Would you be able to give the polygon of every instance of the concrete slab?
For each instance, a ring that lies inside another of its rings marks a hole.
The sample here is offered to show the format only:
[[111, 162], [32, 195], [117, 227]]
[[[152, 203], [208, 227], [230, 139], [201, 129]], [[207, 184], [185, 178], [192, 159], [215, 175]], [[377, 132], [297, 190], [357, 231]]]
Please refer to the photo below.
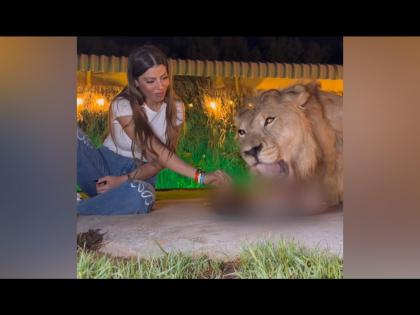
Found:
[[279, 221], [260, 223], [233, 220], [215, 213], [205, 205], [205, 200], [199, 199], [192, 200], [162, 200], [157, 202], [154, 211], [145, 215], [103, 216], [78, 216], [77, 233], [85, 232], [91, 229], [101, 229], [101, 233], [105, 233], [104, 238], [105, 245], [99, 251], [118, 257], [126, 257], [135, 256], [143, 258], [157, 257], [163, 254], [162, 249], [166, 251], [180, 251], [194, 255], [205, 254], [214, 259], [231, 260], [238, 255], [242, 247], [263, 240], [293, 239], [310, 248], [322, 248], [342, 257], [343, 251], [343, 211], [302, 218], [286, 222]]

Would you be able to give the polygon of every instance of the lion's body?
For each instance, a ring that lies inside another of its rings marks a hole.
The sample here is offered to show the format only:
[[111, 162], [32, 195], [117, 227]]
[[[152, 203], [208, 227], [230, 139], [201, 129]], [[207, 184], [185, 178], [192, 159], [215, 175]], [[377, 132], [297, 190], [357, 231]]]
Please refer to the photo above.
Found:
[[343, 197], [343, 105], [342, 96], [320, 90], [319, 86], [315, 84], [303, 85], [299, 84], [282, 90], [270, 90], [261, 94], [255, 107], [239, 114], [235, 120], [239, 133], [237, 137], [241, 150], [241, 154], [252, 171], [264, 175], [277, 175], [308, 183], [317, 183], [322, 188], [326, 195], [325, 203], [329, 206], [341, 204]]

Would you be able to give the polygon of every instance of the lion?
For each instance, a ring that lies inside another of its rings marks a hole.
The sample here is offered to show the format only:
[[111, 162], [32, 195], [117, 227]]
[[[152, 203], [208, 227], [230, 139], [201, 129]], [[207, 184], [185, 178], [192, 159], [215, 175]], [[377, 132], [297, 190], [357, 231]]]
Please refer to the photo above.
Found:
[[260, 94], [254, 107], [240, 112], [234, 118], [237, 131], [236, 138], [240, 148], [240, 153], [252, 173], [260, 176], [280, 179], [290, 182], [303, 184], [307, 187], [318, 187], [320, 192], [317, 196], [321, 199], [323, 210], [343, 205], [343, 101], [342, 96], [329, 92], [322, 91], [319, 84], [315, 82], [307, 84], [298, 84], [279, 90], [268, 90]]

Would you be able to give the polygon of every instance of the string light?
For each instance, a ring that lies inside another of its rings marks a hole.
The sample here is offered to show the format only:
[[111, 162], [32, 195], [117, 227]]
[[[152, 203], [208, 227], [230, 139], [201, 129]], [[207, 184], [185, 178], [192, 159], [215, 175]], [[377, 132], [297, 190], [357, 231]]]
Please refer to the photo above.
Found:
[[100, 98], [96, 100], [97, 104], [100, 106], [104, 106], [105, 102], [104, 98]]

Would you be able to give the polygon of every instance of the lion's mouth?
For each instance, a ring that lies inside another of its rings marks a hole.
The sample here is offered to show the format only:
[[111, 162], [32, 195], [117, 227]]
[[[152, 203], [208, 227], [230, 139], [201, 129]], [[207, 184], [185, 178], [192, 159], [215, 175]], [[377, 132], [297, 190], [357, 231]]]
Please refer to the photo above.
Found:
[[289, 175], [289, 167], [287, 163], [283, 160], [278, 161], [280, 162], [272, 163], [259, 163], [255, 166], [256, 168], [260, 173], [261, 174], [265, 176], [281, 176], [288, 177]]

